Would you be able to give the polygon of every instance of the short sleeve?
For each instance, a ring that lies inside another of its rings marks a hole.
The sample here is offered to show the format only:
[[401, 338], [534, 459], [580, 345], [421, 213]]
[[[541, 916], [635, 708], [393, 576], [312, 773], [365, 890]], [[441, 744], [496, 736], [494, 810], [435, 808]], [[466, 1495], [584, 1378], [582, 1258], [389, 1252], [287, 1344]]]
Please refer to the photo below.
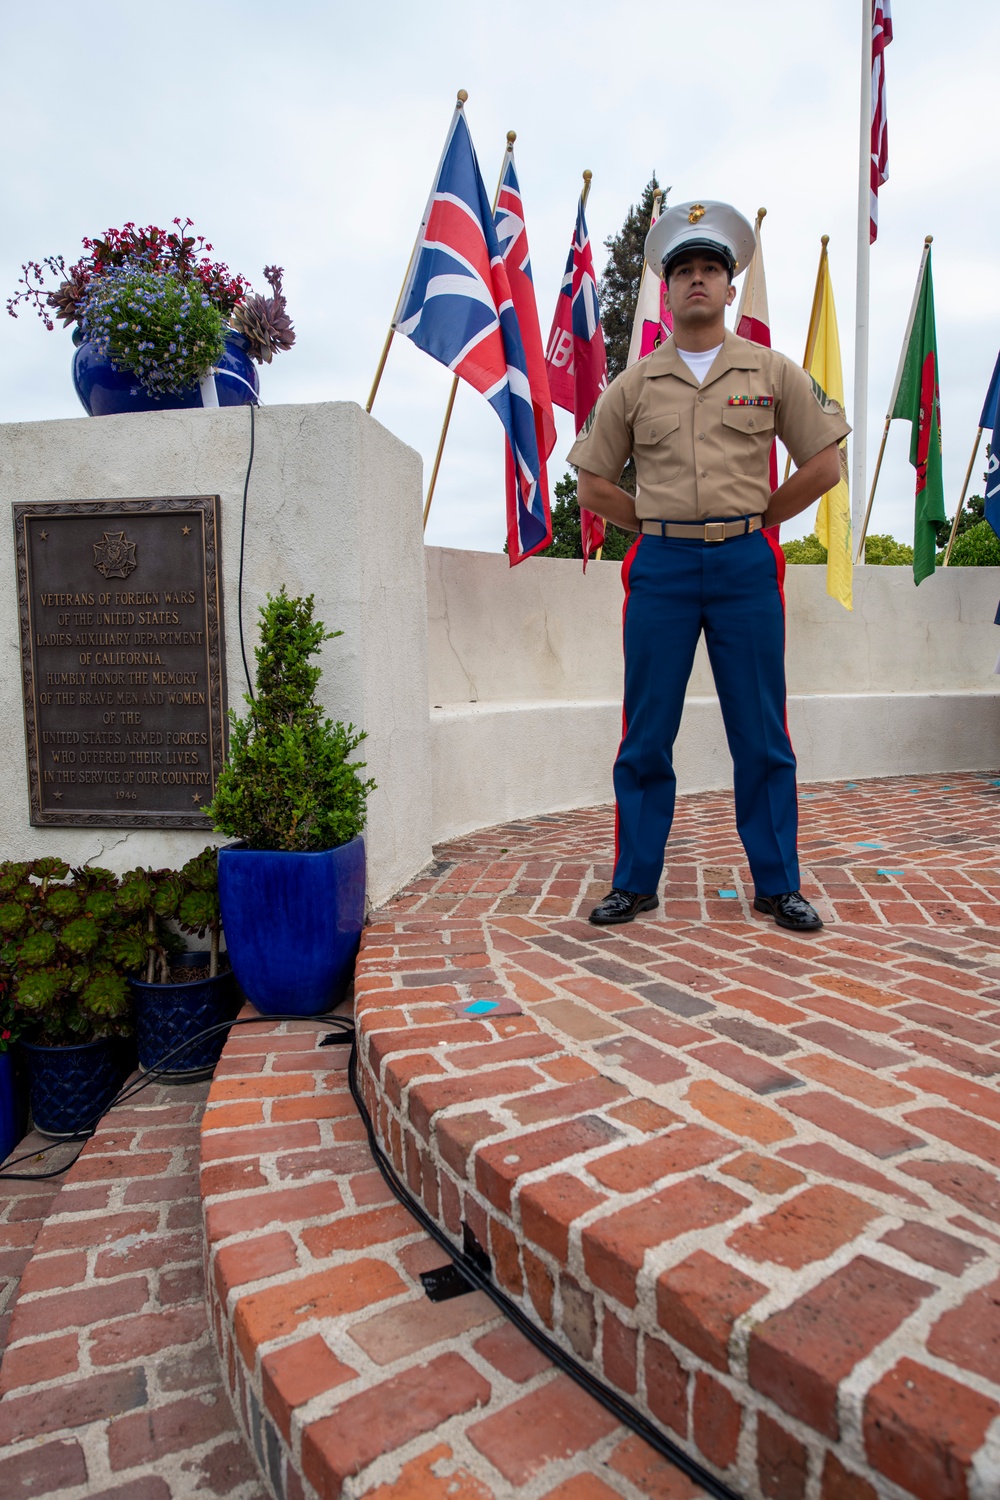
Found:
[[617, 483], [632, 451], [631, 433], [626, 420], [625, 390], [620, 376], [605, 391], [598, 401], [591, 420], [578, 437], [566, 458], [569, 463]]
[[851, 431], [840, 404], [827, 396], [805, 371], [790, 360], [783, 358], [781, 391], [775, 416], [775, 429], [798, 468], [823, 449], [844, 439]]

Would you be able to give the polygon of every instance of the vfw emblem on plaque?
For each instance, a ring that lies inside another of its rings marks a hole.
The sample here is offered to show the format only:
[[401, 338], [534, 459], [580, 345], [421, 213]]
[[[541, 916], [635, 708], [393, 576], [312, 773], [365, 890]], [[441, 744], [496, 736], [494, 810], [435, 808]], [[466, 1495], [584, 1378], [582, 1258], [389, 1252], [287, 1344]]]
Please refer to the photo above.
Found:
[[95, 557], [94, 565], [106, 579], [115, 578], [127, 578], [137, 565], [135, 553], [137, 544], [127, 540], [124, 531], [117, 533], [104, 533], [102, 541], [93, 543]]

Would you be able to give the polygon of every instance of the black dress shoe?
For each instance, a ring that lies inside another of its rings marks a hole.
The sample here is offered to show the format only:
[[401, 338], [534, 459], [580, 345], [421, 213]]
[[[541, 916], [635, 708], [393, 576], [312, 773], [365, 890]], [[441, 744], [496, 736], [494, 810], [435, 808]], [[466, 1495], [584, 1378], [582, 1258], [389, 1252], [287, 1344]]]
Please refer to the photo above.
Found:
[[824, 925], [815, 909], [804, 899], [799, 890], [768, 897], [756, 896], [754, 900], [754, 910], [772, 915], [778, 926], [794, 931], [803, 932], [817, 931]]
[[596, 925], [610, 925], [630, 922], [640, 913], [654, 909], [659, 905], [656, 894], [641, 894], [614, 888], [592, 911], [589, 917], [590, 922]]

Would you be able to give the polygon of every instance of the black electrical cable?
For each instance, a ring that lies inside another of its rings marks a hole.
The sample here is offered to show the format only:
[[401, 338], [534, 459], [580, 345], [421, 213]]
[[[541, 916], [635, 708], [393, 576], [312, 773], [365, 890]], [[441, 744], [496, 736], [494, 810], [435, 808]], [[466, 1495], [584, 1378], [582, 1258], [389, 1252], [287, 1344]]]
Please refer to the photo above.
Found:
[[348, 1080], [352, 1096], [366, 1129], [370, 1149], [383, 1178], [392, 1193], [448, 1255], [466, 1281], [485, 1293], [508, 1319], [557, 1366], [614, 1416], [717, 1500], [745, 1500], [668, 1438], [643, 1414], [581, 1364], [538, 1328], [510, 1298], [506, 1296], [476, 1261], [455, 1246], [398, 1177], [394, 1167], [381, 1148], [357, 1081], [357, 1036], [355, 1032], [348, 1068]]
[[255, 442], [255, 403], [251, 402], [249, 406], [250, 416], [250, 447], [243, 492], [238, 587], [238, 625], [242, 660], [250, 699], [254, 700], [254, 691], [246, 653], [243, 620], [243, 590], [245, 543], [249, 484], [254, 460]]
[[[177, 1079], [164, 1065], [182, 1055], [204, 1039], [237, 1026], [258, 1024], [262, 1021], [301, 1022], [334, 1028], [345, 1041], [353, 1037], [353, 1025], [345, 1018], [331, 1013], [315, 1016], [274, 1014], [235, 1019], [215, 1024], [202, 1030], [178, 1044], [162, 1056], [157, 1067], [149, 1069], [135, 1083], [124, 1085], [100, 1111], [88, 1120], [81, 1130], [66, 1135], [19, 1157], [9, 1159], [4, 1168], [0, 1168], [0, 1180], [17, 1181], [39, 1181], [58, 1176], [70, 1169], [78, 1159], [87, 1142], [95, 1133], [97, 1124], [109, 1111], [129, 1101], [145, 1089], [165, 1076]], [[36, 1173], [16, 1173], [5, 1169], [29, 1160], [36, 1160], [45, 1153], [78, 1141], [82, 1142], [80, 1149], [68, 1162], [48, 1172]]]

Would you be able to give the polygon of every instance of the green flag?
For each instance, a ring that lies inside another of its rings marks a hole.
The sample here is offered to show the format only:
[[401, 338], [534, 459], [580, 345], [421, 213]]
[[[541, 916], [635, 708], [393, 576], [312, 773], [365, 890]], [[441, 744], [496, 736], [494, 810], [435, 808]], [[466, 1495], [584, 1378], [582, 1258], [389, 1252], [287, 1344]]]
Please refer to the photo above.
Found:
[[916, 471], [914, 531], [914, 578], [917, 585], [936, 570], [936, 536], [934, 524], [948, 520], [944, 508], [938, 366], [930, 249], [928, 245], [908, 339], [901, 364], [897, 394], [889, 416], [911, 421], [910, 461]]

